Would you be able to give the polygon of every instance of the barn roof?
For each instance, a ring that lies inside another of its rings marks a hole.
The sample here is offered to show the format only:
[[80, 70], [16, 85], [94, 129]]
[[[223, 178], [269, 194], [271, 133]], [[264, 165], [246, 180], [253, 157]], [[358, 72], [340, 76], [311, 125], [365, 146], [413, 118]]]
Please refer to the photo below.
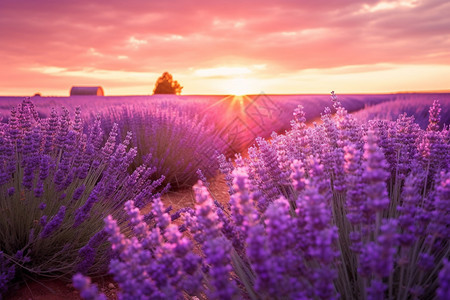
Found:
[[102, 87], [100, 86], [73, 86], [70, 91], [70, 95], [72, 96], [85, 95], [104, 96], [104, 92]]

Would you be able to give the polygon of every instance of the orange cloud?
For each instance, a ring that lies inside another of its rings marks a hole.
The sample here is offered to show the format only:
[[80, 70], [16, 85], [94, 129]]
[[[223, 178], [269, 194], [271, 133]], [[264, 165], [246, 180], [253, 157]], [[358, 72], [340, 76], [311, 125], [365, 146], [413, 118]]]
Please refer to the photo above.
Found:
[[[184, 85], [183, 93], [222, 93], [234, 77], [242, 78], [253, 84], [255, 89], [264, 88], [266, 93], [305, 92], [304, 84], [298, 84], [299, 74], [313, 70], [326, 82], [332, 72], [343, 72], [334, 76], [347, 79], [351, 76], [358, 78], [361, 69], [389, 68], [393, 71], [384, 73], [387, 77], [402, 74], [404, 85], [423, 90], [435, 88], [437, 76], [446, 75], [450, 61], [450, 37], [450, 2], [442, 0], [345, 0], [332, 2], [323, 0], [309, 1], [241, 1], [237, 2], [200, 0], [194, 2], [186, 0], [160, 1], [131, 0], [126, 2], [115, 0], [100, 3], [86, 0], [75, 1], [22, 0], [2, 2], [0, 12], [0, 64], [2, 68], [0, 75], [0, 94], [21, 94], [39, 90], [43, 93], [65, 94], [69, 87], [81, 81], [86, 84], [109, 85], [110, 89], [131, 91], [135, 80], [135, 94], [151, 92], [154, 82], [162, 72], [169, 71]], [[390, 84], [383, 84], [381, 79], [376, 82], [367, 82], [365, 90], [379, 92], [397, 90]], [[417, 85], [417, 79], [425, 68], [429, 76]], [[351, 83], [337, 78], [334, 82], [345, 84], [345, 89], [352, 89]], [[321, 82], [314, 82], [313, 86], [321, 91]], [[407, 67], [411, 74], [401, 73]], [[352, 88], [356, 90], [362, 86], [354, 84]], [[394, 77], [386, 82], [397, 82]]]

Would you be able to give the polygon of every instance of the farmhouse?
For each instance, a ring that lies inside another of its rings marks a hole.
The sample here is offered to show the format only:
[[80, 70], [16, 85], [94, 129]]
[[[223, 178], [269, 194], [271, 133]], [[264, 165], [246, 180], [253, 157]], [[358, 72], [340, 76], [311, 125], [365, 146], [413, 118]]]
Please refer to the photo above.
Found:
[[104, 91], [102, 87], [100, 86], [95, 86], [91, 87], [87, 86], [73, 86], [70, 91], [70, 96], [85, 96], [89, 95], [94, 96], [104, 96]]

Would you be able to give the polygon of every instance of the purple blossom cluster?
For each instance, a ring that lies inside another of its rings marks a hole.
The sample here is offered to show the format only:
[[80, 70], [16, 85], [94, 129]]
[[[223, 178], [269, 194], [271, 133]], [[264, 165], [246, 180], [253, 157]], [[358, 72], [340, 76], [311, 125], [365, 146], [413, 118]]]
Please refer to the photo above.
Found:
[[0, 250], [0, 296], [8, 290], [8, 283], [14, 278], [16, 269], [14, 264], [11, 263], [8, 259], [4, 257], [4, 253]]
[[158, 200], [154, 202], [151, 221], [145, 223], [131, 201], [126, 206], [133, 234], [126, 237], [112, 218], [106, 218], [106, 228], [115, 256], [110, 265], [110, 271], [122, 289], [121, 298], [176, 298], [182, 295], [226, 299], [448, 299], [449, 255], [450, 159], [449, 128], [439, 128], [439, 102], [435, 102], [430, 110], [430, 124], [426, 130], [418, 127], [411, 116], [402, 115], [395, 121], [377, 120], [361, 123], [344, 108], [333, 93], [333, 109], [325, 109], [320, 122], [308, 128], [302, 107], [295, 110], [290, 130], [283, 134], [273, 134], [270, 140], [258, 139], [245, 158], [238, 154], [234, 163], [220, 155], [219, 162], [230, 190], [230, 203], [223, 205], [214, 200], [201, 180], [194, 188], [196, 202], [195, 209], [188, 209], [182, 214], [186, 231], [180, 234], [180, 227], [171, 224], [171, 219]]
[[19, 106], [12, 109], [8, 123], [0, 127], [0, 248], [2, 252], [0, 269], [2, 292], [13, 275], [12, 269], [24, 269], [33, 274], [51, 276], [72, 275], [77, 269], [86, 274], [100, 274], [106, 270], [110, 255], [105, 238], [102, 238], [103, 218], [110, 213], [122, 224], [127, 218], [121, 207], [125, 201], [133, 199], [138, 207], [142, 207], [153, 199], [164, 178], [153, 181], [148, 175], [154, 172], [154, 167], [143, 164], [132, 175], [127, 172], [137, 153], [137, 149], [128, 147], [133, 136], [129, 132], [122, 142], [118, 137], [118, 128], [115, 124], [104, 144], [104, 132], [98, 118], [84, 132], [80, 109], [76, 109], [73, 121], [69, 111], [63, 107], [60, 114], [53, 108], [48, 118], [41, 119], [36, 112], [34, 105], [29, 99], [25, 99]]
[[99, 293], [97, 285], [93, 284], [91, 284], [91, 282], [90, 278], [84, 276], [78, 273], [79, 274], [74, 275], [73, 278], [73, 286], [80, 291], [80, 295], [83, 299], [90, 300], [106, 300], [106, 296], [103, 294]]
[[[155, 171], [152, 175], [153, 180], [165, 175], [165, 183], [169, 183], [174, 187], [191, 186], [197, 181], [196, 170], [201, 169], [208, 178], [213, 175], [217, 169], [216, 162], [216, 152], [223, 153], [229, 151], [226, 142], [226, 137], [224, 133], [219, 131], [207, 117], [201, 117], [194, 111], [183, 106], [176, 106], [167, 102], [163, 102], [152, 106], [148, 105], [141, 107], [127, 106], [112, 108], [102, 114], [102, 120], [107, 120], [103, 124], [103, 130], [118, 130], [122, 137], [129, 131], [134, 132], [131, 142], [137, 149], [135, 164], [137, 165], [145, 163], [155, 167]], [[179, 150], [183, 148], [181, 156]]]
[[193, 244], [191, 240], [183, 236], [177, 225], [172, 224], [170, 215], [166, 213], [164, 207], [159, 198], [156, 198], [152, 205], [153, 221], [147, 224], [133, 201], [126, 202], [125, 209], [129, 219], [129, 227], [134, 234], [129, 238], [122, 234], [116, 220], [109, 216], [105, 218], [105, 231], [111, 244], [113, 255], [108, 269], [120, 287], [119, 299], [181, 299], [184, 291], [192, 295], [198, 295], [202, 289], [203, 276], [201, 270], [200, 257], [193, 253]]
[[[290, 216], [296, 220], [289, 230], [284, 230], [282, 236], [287, 237], [293, 233], [299, 246], [289, 260], [291, 267], [297, 259], [304, 263], [297, 268], [304, 271], [300, 276], [309, 283], [299, 283], [307, 298], [315, 297], [324, 298], [334, 297], [379, 299], [397, 297], [434, 296], [437, 284], [435, 274], [442, 268], [443, 258], [448, 255], [449, 199], [448, 189], [449, 159], [450, 152], [448, 127], [439, 130], [440, 104], [436, 100], [430, 110], [430, 123], [425, 131], [414, 123], [414, 118], [402, 115], [395, 121], [372, 121], [360, 123], [342, 107], [336, 96], [332, 94], [334, 113], [327, 108], [322, 116], [322, 124], [306, 127], [302, 106], [295, 110], [291, 130], [282, 135], [272, 135], [272, 139], [267, 141], [260, 140], [249, 150], [249, 158], [237, 157], [235, 169], [228, 167], [226, 175], [230, 177], [228, 181], [239, 178], [243, 166], [248, 175], [248, 189], [253, 192], [258, 190], [269, 203], [265, 211], [259, 211], [261, 220], [269, 220], [270, 211], [283, 197]], [[261, 264], [277, 257], [269, 251], [261, 235], [265, 231], [268, 237], [270, 227], [266, 222], [263, 228], [259, 223], [246, 231], [251, 233], [256, 232], [257, 236], [249, 235], [247, 242], [247, 255], [260, 264], [254, 267], [256, 277], [255, 287], [293, 286], [293, 284], [269, 283], [277, 276], [267, 274], [277, 268], [265, 267]], [[266, 291], [273, 298], [281, 297], [283, 291]], [[232, 200], [241, 190], [233, 185], [230, 191]], [[277, 226], [281, 228], [290, 222], [286, 219]], [[236, 219], [236, 210], [231, 209], [231, 218]], [[321, 267], [309, 269], [310, 264]], [[281, 273], [286, 278], [289, 273], [285, 271]], [[276, 245], [287, 244], [277, 240]], [[246, 217], [238, 214], [241, 221]], [[276, 267], [284, 265], [277, 262]], [[322, 284], [320, 289], [315, 284]]]

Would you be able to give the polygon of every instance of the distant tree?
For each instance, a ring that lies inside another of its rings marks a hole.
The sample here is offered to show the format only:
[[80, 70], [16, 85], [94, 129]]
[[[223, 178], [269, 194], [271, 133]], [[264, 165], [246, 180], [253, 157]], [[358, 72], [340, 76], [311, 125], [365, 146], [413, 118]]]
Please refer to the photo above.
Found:
[[159, 77], [155, 85], [155, 87], [153, 93], [156, 94], [175, 94], [179, 95], [180, 94], [183, 87], [176, 81], [174, 81], [172, 76], [169, 72], [164, 72], [161, 77]]

